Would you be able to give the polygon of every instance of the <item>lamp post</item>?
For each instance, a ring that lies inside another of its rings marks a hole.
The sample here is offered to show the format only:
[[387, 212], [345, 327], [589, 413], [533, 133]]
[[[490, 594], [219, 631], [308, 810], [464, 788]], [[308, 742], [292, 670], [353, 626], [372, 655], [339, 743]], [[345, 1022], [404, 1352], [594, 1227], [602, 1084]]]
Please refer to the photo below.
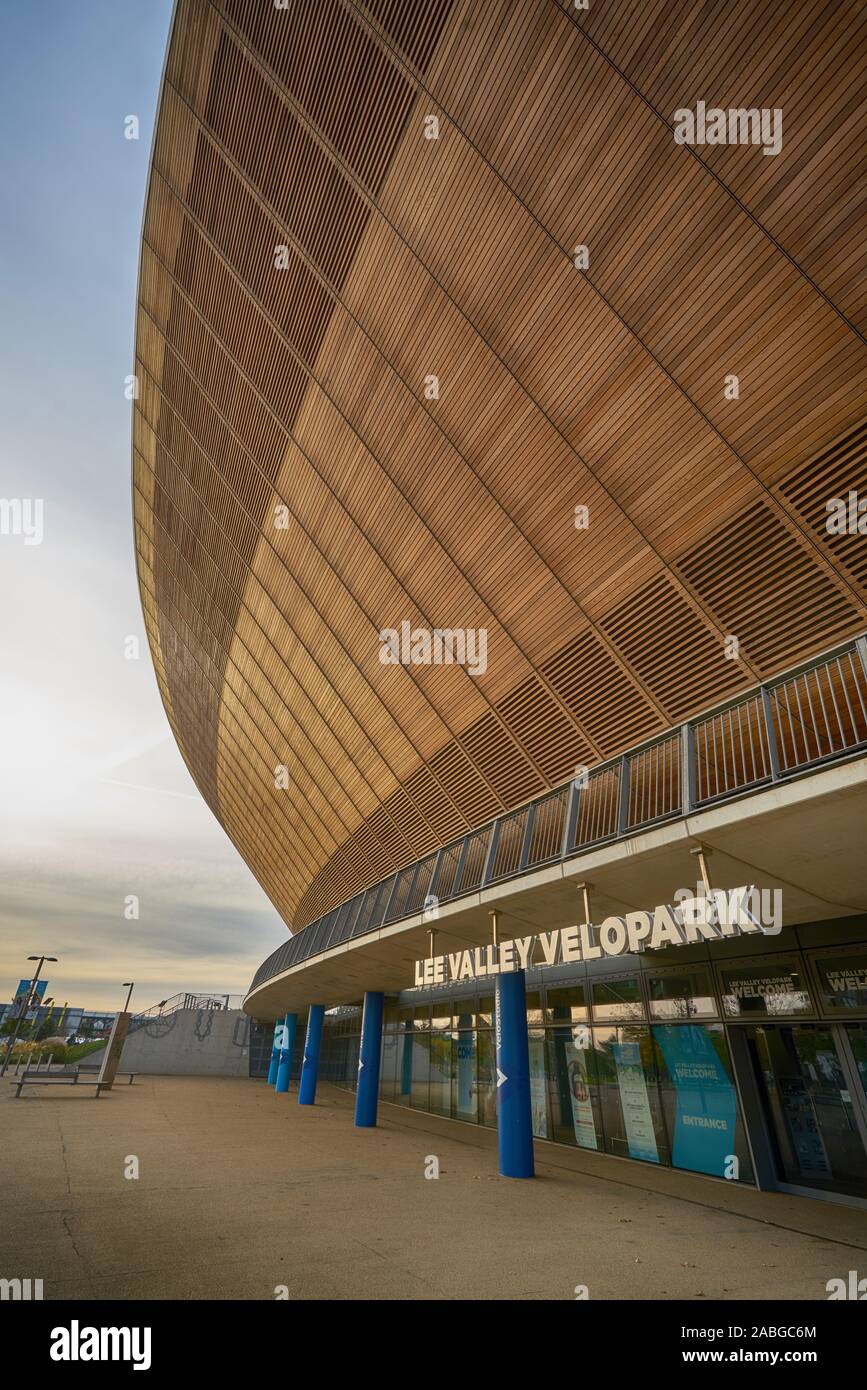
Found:
[[0, 1078], [5, 1075], [16, 1042], [17, 1042], [21, 1026], [22, 1017], [26, 1015], [34, 999], [38, 1000], [36, 989], [39, 980], [41, 969], [46, 961], [57, 963], [58, 958], [45, 955], [38, 957], [34, 955], [28, 957], [27, 961], [39, 961], [35, 973], [30, 983], [30, 992], [17, 1018], [14, 1032], [7, 1047], [0, 1073]]
[[128, 988], [128, 992], [123, 1012], [128, 1011], [131, 996], [134, 986], [134, 982], [123, 982], [121, 987]]

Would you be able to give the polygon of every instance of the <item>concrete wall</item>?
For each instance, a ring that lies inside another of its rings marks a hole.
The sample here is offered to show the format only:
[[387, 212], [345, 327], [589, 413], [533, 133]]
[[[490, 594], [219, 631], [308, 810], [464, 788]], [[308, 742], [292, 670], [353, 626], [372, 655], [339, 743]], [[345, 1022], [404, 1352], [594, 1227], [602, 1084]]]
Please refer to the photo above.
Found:
[[[203, 1009], [180, 1009], [162, 1018], [155, 1017], [142, 1024], [135, 1024], [124, 1045], [119, 1072], [133, 1071], [145, 1074], [248, 1076], [249, 1070], [250, 1018], [240, 1010]], [[102, 1051], [88, 1056], [90, 1065], [100, 1061], [103, 1055]]]

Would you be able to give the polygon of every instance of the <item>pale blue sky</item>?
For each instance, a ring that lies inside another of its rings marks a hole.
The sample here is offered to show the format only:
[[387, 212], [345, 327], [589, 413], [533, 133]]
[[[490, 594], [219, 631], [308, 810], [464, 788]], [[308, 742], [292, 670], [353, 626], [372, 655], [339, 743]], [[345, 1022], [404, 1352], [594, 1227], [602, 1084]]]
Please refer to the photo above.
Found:
[[[124, 378], [131, 371], [138, 244], [153, 120], [171, 11], [169, 0], [2, 0], [0, 76], [0, 498], [44, 499], [43, 544], [26, 546], [21, 535], [0, 534], [0, 1002], [9, 999], [31, 953], [57, 954], [48, 993], [88, 1007], [118, 1007], [123, 979], [138, 981], [134, 1002], [146, 1006], [178, 989], [244, 990], [257, 963], [285, 936], [285, 928], [193, 786], [167, 727], [145, 641], [134, 571], [130, 494], [130, 405], [124, 396]], [[134, 893], [141, 900], [139, 921], [124, 919], [124, 899]], [[126, 635], [141, 637], [141, 660], [124, 660]], [[141, 139], [124, 139], [124, 119], [132, 113], [140, 119]]]

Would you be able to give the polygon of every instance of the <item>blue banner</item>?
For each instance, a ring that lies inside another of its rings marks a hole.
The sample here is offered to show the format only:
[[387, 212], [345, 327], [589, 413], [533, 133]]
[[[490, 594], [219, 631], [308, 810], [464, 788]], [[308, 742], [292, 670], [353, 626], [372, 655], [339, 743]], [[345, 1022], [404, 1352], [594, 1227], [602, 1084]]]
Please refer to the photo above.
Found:
[[[25, 980], [21, 979], [13, 1003], [12, 1017], [20, 1017], [25, 1016], [25, 1007], [32, 993], [33, 980]], [[47, 980], [39, 980], [36, 986], [36, 994], [40, 1005], [46, 989]], [[31, 1020], [35, 1017], [36, 1009], [32, 1007], [26, 1010], [26, 1019]]]
[[735, 1153], [737, 1102], [734, 1085], [705, 1028], [700, 1025], [666, 1025], [654, 1027], [654, 1033], [675, 1087], [676, 1109], [672, 1156], [672, 1165], [720, 1177], [725, 1176], [726, 1160]]

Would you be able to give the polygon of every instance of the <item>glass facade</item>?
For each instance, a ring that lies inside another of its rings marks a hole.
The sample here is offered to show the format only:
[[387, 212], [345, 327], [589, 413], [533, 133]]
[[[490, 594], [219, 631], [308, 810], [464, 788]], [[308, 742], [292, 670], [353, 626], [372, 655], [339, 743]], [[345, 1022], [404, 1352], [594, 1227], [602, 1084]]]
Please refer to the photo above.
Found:
[[[740, 1094], [747, 1083], [749, 1123], [763, 1128], [773, 1152], [778, 1186], [867, 1199], [867, 951], [862, 944], [843, 947], [800, 949], [674, 963], [628, 958], [614, 970], [529, 971], [526, 1008], [533, 1134], [537, 1139], [750, 1184], [755, 1178]], [[385, 1004], [380, 1099], [464, 1122], [497, 1127], [494, 994], [447, 989], [408, 990]], [[322, 1055], [323, 1079], [356, 1089], [361, 1008], [347, 1008], [327, 1013]]]
[[851, 1093], [840, 1052], [830, 1026], [809, 1023], [775, 1028], [757, 1027], [749, 1031], [759, 1059], [773, 1121], [773, 1134], [784, 1178], [791, 1185], [846, 1193], [867, 1199], [867, 1155], [859, 1128], [857, 1109], [861, 1098]]
[[275, 1023], [251, 1020], [249, 1038], [249, 1077], [262, 1078], [267, 1077], [270, 1063]]
[[706, 966], [689, 968], [663, 968], [651, 974], [649, 980], [649, 1006], [651, 1018], [670, 1021], [715, 1017], [717, 1009], [710, 968]]
[[[657, 989], [657, 977], [648, 977], [648, 1001], [638, 973], [623, 973], [606, 980], [527, 990], [528, 1041], [533, 1134], [538, 1138], [633, 1159], [724, 1176], [732, 1155], [738, 1158], [740, 1180], [752, 1181], [752, 1169], [742, 1127], [723, 1024], [698, 1022], [651, 1023], [654, 1002], [677, 1004], [662, 1016], [696, 1019], [712, 1000], [704, 973], [674, 974]], [[432, 1002], [388, 1003], [384, 1010], [380, 1100], [467, 1122], [497, 1127], [493, 994], [458, 998], [443, 994]], [[321, 1061], [323, 1079], [356, 1090], [361, 1011], [344, 1009], [327, 1014]]]
[[[336, 1009], [326, 1014], [320, 1054], [319, 1079], [353, 1091], [357, 1090], [357, 1082], [362, 1010], [359, 1006]], [[304, 1052], [299, 1040], [296, 1044], [296, 1052]]]
[[380, 1098], [386, 1101], [469, 1122], [496, 1125], [496, 1106], [493, 1031], [493, 999], [475, 1000], [438, 1000], [433, 1007], [427, 1004], [406, 1008], [387, 1004], [384, 1013]]
[[847, 1024], [845, 1032], [852, 1051], [856, 1072], [865, 1104], [867, 1104], [867, 1024]]
[[746, 1019], [760, 1017], [772, 1018], [813, 1012], [813, 1003], [806, 985], [804, 970], [797, 956], [774, 956], [760, 957], [747, 963], [735, 963], [719, 967], [724, 1016], [734, 1019]]
[[814, 960], [824, 1012], [841, 1014], [857, 1010], [867, 1012], [867, 952], [836, 954], [823, 953]]

